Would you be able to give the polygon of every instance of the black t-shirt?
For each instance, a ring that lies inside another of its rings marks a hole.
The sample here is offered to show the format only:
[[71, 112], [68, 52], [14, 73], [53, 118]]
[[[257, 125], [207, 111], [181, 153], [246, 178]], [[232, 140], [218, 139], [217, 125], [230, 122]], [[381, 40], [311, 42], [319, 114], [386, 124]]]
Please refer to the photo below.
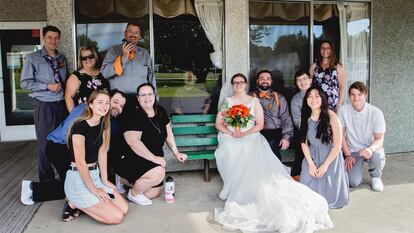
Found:
[[[122, 134], [128, 131], [138, 131], [142, 132], [141, 139], [140, 139], [143, 143], [154, 155], [159, 156], [163, 156], [164, 154], [162, 148], [165, 142], [166, 136], [167, 138], [166, 126], [170, 121], [168, 114], [162, 106], [158, 106], [158, 114], [153, 117], [148, 117], [144, 110], [137, 107], [139, 103], [136, 100], [128, 106], [122, 116], [119, 122], [120, 130]], [[124, 136], [123, 138], [123, 145], [125, 152], [130, 153], [134, 153], [130, 147], [126, 144]]]
[[85, 136], [85, 160], [87, 164], [93, 163], [97, 162], [99, 149], [103, 142], [102, 134], [101, 130], [102, 124], [99, 124], [95, 126], [90, 127], [86, 120], [83, 120], [76, 123], [72, 126], [71, 135], [69, 142], [69, 147], [71, 159], [72, 162], [75, 162], [74, 156], [74, 152], [72, 144], [72, 136], [76, 134]]

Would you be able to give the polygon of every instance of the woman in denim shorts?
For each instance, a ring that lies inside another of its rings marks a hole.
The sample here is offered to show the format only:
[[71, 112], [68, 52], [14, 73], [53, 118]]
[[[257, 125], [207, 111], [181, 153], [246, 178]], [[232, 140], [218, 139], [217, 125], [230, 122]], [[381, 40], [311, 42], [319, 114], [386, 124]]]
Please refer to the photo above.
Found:
[[90, 96], [87, 103], [87, 107], [83, 113], [73, 124], [68, 133], [68, 143], [71, 159], [71, 166], [67, 173], [64, 186], [66, 196], [69, 201], [70, 208], [78, 208], [96, 220], [103, 223], [110, 224], [117, 224], [121, 222], [128, 209], [127, 203], [117, 191], [115, 185], [108, 181], [107, 172], [107, 151], [109, 146], [110, 136], [110, 118], [109, 114], [110, 102], [110, 97], [106, 91], [94, 91]]

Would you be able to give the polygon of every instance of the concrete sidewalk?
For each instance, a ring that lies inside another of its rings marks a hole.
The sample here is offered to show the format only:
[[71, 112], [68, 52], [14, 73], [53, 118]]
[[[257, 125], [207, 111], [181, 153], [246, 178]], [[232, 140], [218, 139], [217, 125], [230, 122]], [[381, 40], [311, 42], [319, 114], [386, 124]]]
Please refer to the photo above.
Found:
[[[69, 223], [61, 222], [60, 213], [64, 201], [55, 201], [42, 204], [25, 231], [25, 233], [48, 233], [69, 232], [78, 233], [111, 232], [172, 233], [197, 233], [224, 232], [219, 224], [213, 221], [214, 207], [223, 207], [223, 203], [217, 196], [222, 186], [222, 182], [217, 172], [212, 172], [212, 179], [210, 183], [203, 183], [202, 172], [171, 173], [176, 183], [176, 204], [165, 204], [161, 198], [155, 200], [153, 205], [144, 207], [129, 203], [129, 212], [124, 220], [120, 225], [108, 226], [96, 222], [86, 215], [82, 215]], [[385, 188], [384, 192], [375, 192], [370, 189], [370, 179], [366, 175], [365, 182], [361, 187], [351, 190], [350, 198], [350, 204], [342, 209], [330, 211], [330, 215], [335, 225], [334, 229], [319, 231], [329, 233], [357, 233], [361, 232], [368, 233], [414, 233], [414, 153], [406, 153], [404, 154], [395, 154], [388, 158], [383, 177]]]

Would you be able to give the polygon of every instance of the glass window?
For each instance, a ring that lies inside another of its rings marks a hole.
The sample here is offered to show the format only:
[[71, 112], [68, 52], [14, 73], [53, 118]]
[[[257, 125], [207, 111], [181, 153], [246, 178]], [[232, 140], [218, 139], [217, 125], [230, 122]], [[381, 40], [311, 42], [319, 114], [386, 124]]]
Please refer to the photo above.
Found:
[[149, 12], [148, 1], [139, 0], [127, 2], [125, 1], [106, 1], [75, 0], [76, 34], [76, 38], [77, 52], [80, 46], [92, 46], [96, 48], [101, 62], [105, 56], [107, 50], [111, 47], [117, 44], [121, 44], [124, 36], [125, 28], [128, 22], [138, 22], [141, 26], [141, 39], [139, 46], [145, 48], [149, 51], [150, 46], [149, 25]]
[[[344, 65], [347, 82], [347, 86], [356, 81], [361, 81], [368, 84], [369, 79], [370, 41], [370, 3], [341, 2], [337, 4], [313, 4], [313, 10], [308, 2], [291, 2], [250, 0], [249, 4], [250, 30], [250, 74], [252, 78], [260, 69], [267, 69], [271, 71], [276, 79], [275, 89], [281, 91], [289, 99], [293, 91], [293, 77], [296, 70], [301, 69], [308, 70], [311, 63], [315, 63], [320, 53], [320, 40], [328, 39], [332, 41], [335, 47], [336, 55], [340, 63]], [[313, 21], [313, 57], [309, 61], [310, 41], [309, 27], [311, 20]], [[313, 11], [313, 18], [310, 18], [310, 10]], [[254, 88], [254, 78], [250, 86]]]
[[[331, 40], [334, 44], [337, 57], [340, 63], [344, 66], [347, 86], [346, 90], [354, 81], [361, 81], [368, 84], [369, 76], [369, 71], [370, 31], [369, 27], [370, 23], [369, 8], [369, 3], [341, 3], [337, 4], [315, 4], [314, 7], [315, 16], [314, 23], [314, 62], [318, 62], [317, 58], [320, 52], [320, 41], [324, 39]], [[345, 98], [348, 99], [347, 94]]]
[[254, 78], [259, 70], [265, 69], [270, 70], [275, 78], [274, 87], [276, 90], [282, 92], [288, 99], [293, 93], [294, 81], [294, 74], [299, 69], [308, 69], [309, 63], [309, 24], [310, 20], [309, 13], [309, 3], [288, 3], [272, 2], [250, 1], [249, 7], [250, 43], [250, 68], [251, 88], [255, 87]]
[[198, 18], [191, 15], [183, 15], [172, 18], [165, 18], [160, 16], [154, 15], [154, 37], [156, 77], [160, 99], [160, 103], [171, 113], [179, 114], [194, 113], [201, 113], [216, 112], [216, 104], [211, 104], [211, 95], [218, 95], [219, 91], [216, 87], [218, 81], [221, 74], [221, 70], [214, 67], [210, 59], [210, 55], [214, 50], [212, 45], [207, 38]]
[[[140, 45], [149, 51], [153, 41], [154, 52], [153, 56], [154, 62], [154, 71], [157, 82], [157, 91], [160, 97], [160, 103], [170, 113], [176, 114], [199, 113], [216, 113], [221, 84], [222, 50], [223, 5], [222, 1], [202, 7], [202, 2], [195, 4], [193, 0], [165, 1], [152, 0], [152, 13], [148, 0], [114, 1], [104, 0], [99, 2], [90, 0], [76, 0], [76, 23], [77, 45], [93, 44], [97, 49], [102, 59], [108, 48], [121, 42], [126, 23], [132, 21], [139, 21], [143, 27], [143, 38]], [[198, 14], [202, 14], [202, 20], [209, 23], [205, 29], [202, 25]], [[215, 58], [215, 62], [219, 61], [219, 65], [213, 65], [211, 56]], [[209, 38], [207, 38], [205, 30], [209, 31]], [[151, 17], [153, 28], [149, 27]], [[206, 14], [205, 10], [216, 14]], [[150, 41], [150, 33], [155, 37]], [[211, 19], [211, 15], [220, 15]]]

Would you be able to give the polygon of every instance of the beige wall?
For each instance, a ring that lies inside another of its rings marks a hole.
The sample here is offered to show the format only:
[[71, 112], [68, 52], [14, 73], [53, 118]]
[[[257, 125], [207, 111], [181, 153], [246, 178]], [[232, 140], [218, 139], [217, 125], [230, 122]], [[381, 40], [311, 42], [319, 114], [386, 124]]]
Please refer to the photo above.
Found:
[[0, 22], [13, 22], [34, 21], [46, 21], [46, 0], [0, 0]]
[[47, 19], [47, 24], [53, 25], [58, 27], [62, 31], [60, 44], [59, 49], [66, 57], [68, 62], [69, 71], [73, 71], [74, 67], [74, 48], [75, 44], [74, 35], [73, 25], [74, 19], [72, 1], [70, 0], [56, 0], [50, 1], [46, 1]]
[[371, 103], [380, 108], [384, 113], [387, 125], [387, 131], [385, 141], [385, 148], [387, 152], [403, 152], [414, 151], [414, 125], [413, 121], [414, 115], [414, 74], [413, 70], [414, 64], [414, 1], [410, 0], [373, 0], [372, 31], [373, 42], [372, 49], [372, 76], [370, 81], [371, 99]]
[[248, 38], [248, 1], [244, 0], [234, 0], [230, 1], [225, 1], [225, 45], [224, 47], [225, 51], [226, 77], [229, 78], [236, 73], [242, 73], [246, 75], [248, 74], [248, 63], [249, 59], [248, 54], [249, 49], [248, 46], [249, 45]]

